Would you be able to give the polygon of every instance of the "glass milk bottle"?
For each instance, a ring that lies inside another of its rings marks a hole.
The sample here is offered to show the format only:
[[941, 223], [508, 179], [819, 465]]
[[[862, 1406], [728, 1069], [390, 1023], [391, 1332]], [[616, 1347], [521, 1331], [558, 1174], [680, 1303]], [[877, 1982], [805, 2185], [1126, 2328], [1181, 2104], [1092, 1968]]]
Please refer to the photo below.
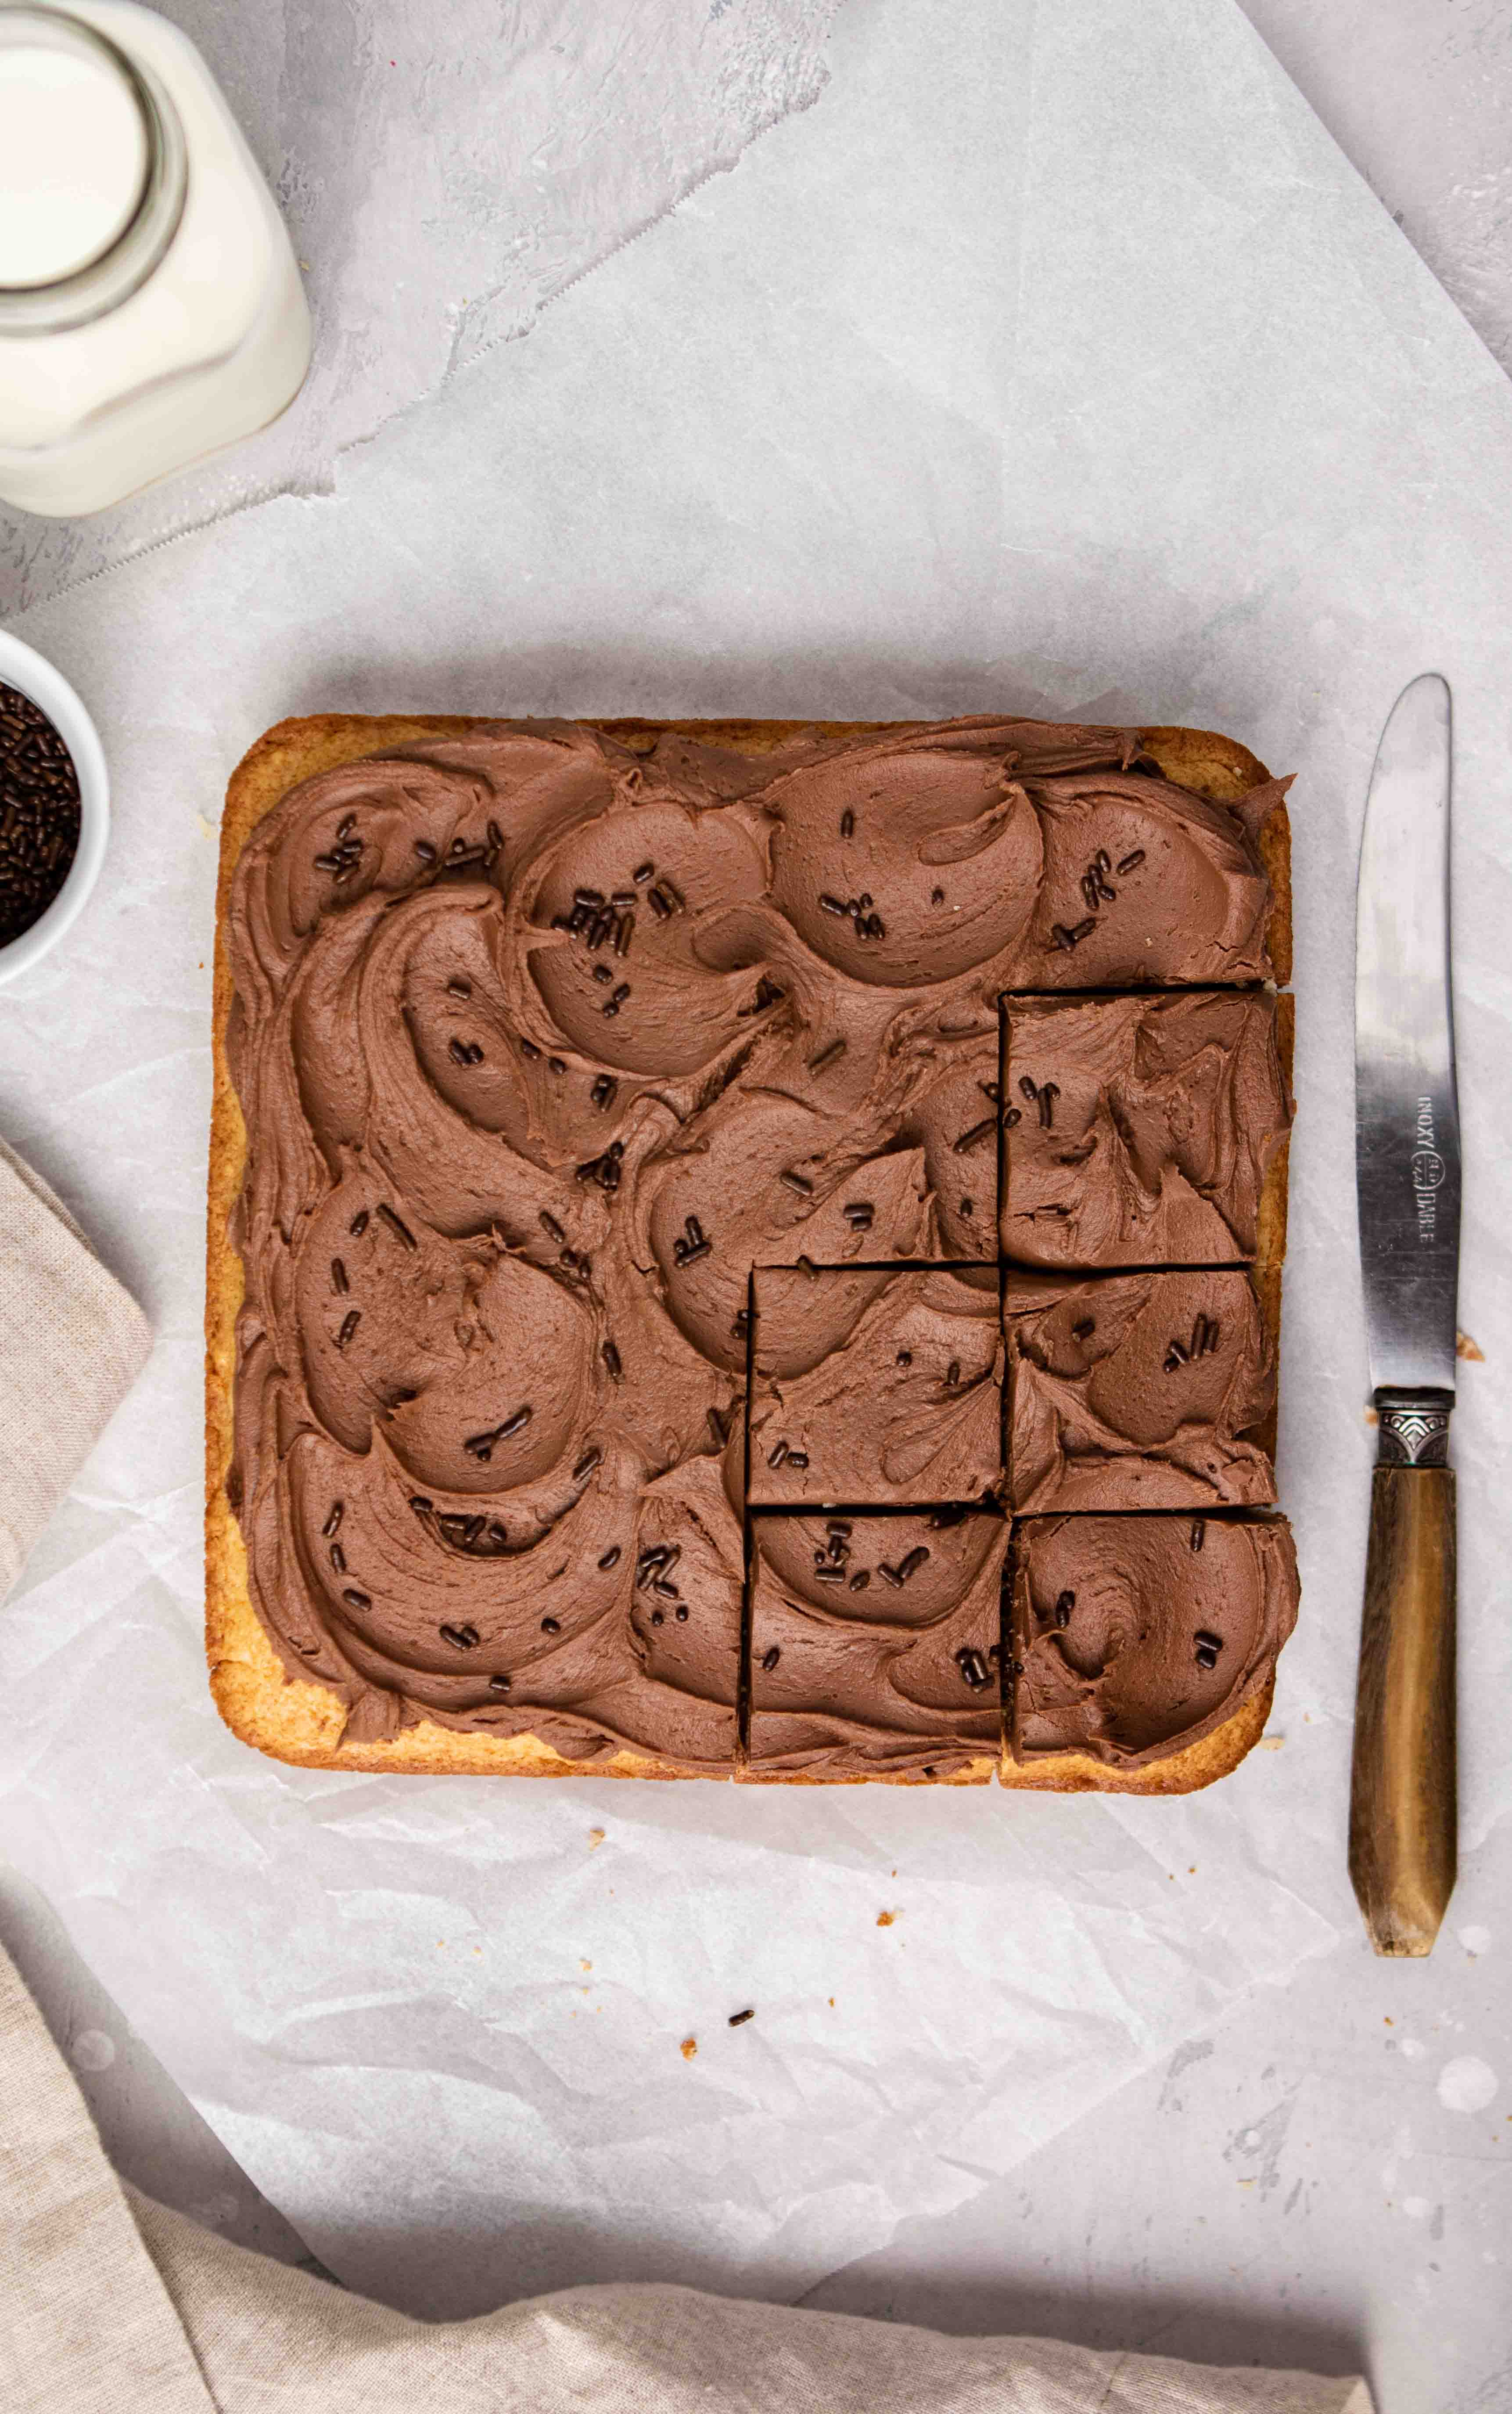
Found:
[[302, 384], [310, 358], [310, 319], [288, 234], [243, 137], [196, 50], [173, 25], [132, 0], [73, 0], [68, 9], [0, 4], [0, 500], [48, 516], [92, 513], [264, 425], [288, 405]]

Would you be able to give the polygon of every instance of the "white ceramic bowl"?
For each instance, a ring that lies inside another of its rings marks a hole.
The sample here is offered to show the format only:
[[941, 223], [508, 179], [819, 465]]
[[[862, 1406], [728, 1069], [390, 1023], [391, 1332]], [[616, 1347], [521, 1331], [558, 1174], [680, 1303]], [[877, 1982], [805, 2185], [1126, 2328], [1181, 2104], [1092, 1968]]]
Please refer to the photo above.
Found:
[[104, 754], [93, 722], [74, 690], [55, 668], [29, 646], [0, 630], [0, 683], [20, 691], [49, 717], [68, 750], [78, 773], [81, 806], [80, 836], [73, 862], [54, 900], [24, 932], [0, 948], [0, 987], [28, 971], [62, 938], [80, 914], [96, 880], [105, 855], [109, 830], [109, 782]]

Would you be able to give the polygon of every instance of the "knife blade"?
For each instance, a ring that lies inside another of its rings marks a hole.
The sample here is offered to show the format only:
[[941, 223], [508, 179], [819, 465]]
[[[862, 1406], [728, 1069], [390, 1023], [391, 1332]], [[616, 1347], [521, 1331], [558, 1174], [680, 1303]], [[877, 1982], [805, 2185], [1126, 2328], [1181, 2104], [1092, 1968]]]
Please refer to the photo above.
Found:
[[1356, 1170], [1360, 1243], [1371, 1380], [1375, 1390], [1454, 1392], [1460, 1166], [1449, 971], [1448, 853], [1451, 761], [1451, 703], [1446, 682], [1431, 673], [1413, 679], [1397, 701], [1382, 735], [1368, 796], [1356, 898]]
[[1377, 1952], [1418, 1955], [1430, 1952], [1454, 1884], [1456, 1856], [1455, 1709], [1455, 1491], [1446, 1445], [1455, 1388], [1460, 1160], [1449, 956], [1451, 701], [1446, 681], [1431, 673], [1411, 680], [1386, 718], [1369, 787], [1356, 898], [1356, 1193], [1370, 1367], [1378, 1422], [1356, 1709], [1349, 1854], [1354, 1886]]

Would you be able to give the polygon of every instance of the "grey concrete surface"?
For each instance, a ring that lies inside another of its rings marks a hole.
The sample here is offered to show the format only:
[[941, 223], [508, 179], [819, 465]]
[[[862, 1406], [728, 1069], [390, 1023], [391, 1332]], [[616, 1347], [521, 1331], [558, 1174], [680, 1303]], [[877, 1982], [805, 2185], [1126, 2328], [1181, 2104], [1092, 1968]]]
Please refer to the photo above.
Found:
[[[1232, 2007], [1216, 2027], [949, 2217], [910, 2228], [884, 2250], [826, 2278], [807, 2302], [966, 2330], [1033, 2330], [1207, 2360], [1370, 2371], [1383, 2414], [1494, 2414], [1512, 2406], [1512, 1993], [1505, 1975], [1512, 1931], [1480, 1894], [1472, 1854], [1438, 1955], [1425, 1965], [1378, 1965], [1353, 1938], [1282, 1993], [1263, 1991]], [[1249, 17], [1504, 366], [1512, 364], [1512, 0], [1244, 0]], [[0, 1871], [0, 1935], [30, 1983], [122, 2171], [142, 2188], [244, 2243], [292, 2260], [308, 2260], [300, 2239], [245, 2179], [79, 1960], [48, 1905], [22, 1881]], [[280, 143], [258, 88], [257, 10], [170, 3], [212, 57], [271, 168]]]

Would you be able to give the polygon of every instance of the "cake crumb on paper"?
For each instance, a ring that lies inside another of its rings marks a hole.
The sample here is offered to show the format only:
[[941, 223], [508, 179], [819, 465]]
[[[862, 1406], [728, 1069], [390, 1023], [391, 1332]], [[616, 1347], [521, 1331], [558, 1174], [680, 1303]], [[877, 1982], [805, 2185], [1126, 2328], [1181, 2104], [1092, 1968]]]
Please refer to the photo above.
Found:
[[1269, 1751], [1278, 1751], [1284, 1747], [1285, 1739], [1284, 1736], [1280, 1734], [1265, 1734], [1258, 1740], [1255, 1749]]
[[683, 2058], [689, 2062], [696, 2057], [698, 2047], [696, 2036], [689, 2035], [682, 2040], [679, 2049]]
[[588, 1845], [590, 1850], [596, 1849], [605, 1839], [605, 1830], [600, 1827], [592, 1827], [588, 1832]]
[[881, 1928], [889, 1927], [895, 1923], [897, 1915], [894, 1912], [889, 1910], [883, 1910], [877, 1915], [876, 1925]]
[[1462, 1362], [1485, 1363], [1485, 1354], [1472, 1337], [1462, 1330], [1457, 1330], [1456, 1344], [1456, 1357]]

